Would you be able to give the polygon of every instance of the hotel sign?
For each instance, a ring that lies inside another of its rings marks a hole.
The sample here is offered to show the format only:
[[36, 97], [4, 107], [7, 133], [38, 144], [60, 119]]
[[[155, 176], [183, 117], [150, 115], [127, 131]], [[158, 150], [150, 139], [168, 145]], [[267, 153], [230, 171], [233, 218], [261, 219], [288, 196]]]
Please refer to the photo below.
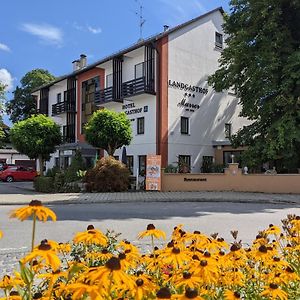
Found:
[[168, 82], [168, 86], [172, 88], [182, 90], [188, 92], [195, 93], [199, 93], [207, 95], [208, 93], [208, 89], [196, 86], [195, 86], [181, 82], [177, 81], [169, 80]]
[[136, 114], [144, 112], [148, 112], [148, 106], [147, 106], [136, 108], [134, 103], [129, 103], [131, 104], [126, 104], [122, 105], [122, 110], [125, 110], [125, 114], [128, 115]]

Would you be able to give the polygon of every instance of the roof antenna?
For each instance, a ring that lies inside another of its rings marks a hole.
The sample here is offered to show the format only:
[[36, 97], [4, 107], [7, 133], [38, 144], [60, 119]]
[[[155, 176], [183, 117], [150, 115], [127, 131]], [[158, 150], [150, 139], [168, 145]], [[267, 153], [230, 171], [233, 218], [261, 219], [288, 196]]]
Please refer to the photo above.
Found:
[[142, 1], [136, 0], [134, 1], [139, 4], [139, 13], [137, 10], [135, 13], [139, 18], [139, 25], [140, 33], [140, 37], [138, 41], [142, 41], [143, 39], [143, 27], [146, 21], [143, 16], [143, 8], [144, 8], [141, 2]]

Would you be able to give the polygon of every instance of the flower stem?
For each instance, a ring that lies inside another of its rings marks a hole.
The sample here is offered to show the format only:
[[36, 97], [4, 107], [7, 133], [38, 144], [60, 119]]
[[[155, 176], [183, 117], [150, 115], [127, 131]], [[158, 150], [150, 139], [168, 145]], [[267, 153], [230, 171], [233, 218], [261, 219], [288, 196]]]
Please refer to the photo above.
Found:
[[34, 212], [33, 215], [33, 220], [32, 235], [31, 250], [32, 252], [34, 248], [35, 239], [36, 223], [36, 212]]

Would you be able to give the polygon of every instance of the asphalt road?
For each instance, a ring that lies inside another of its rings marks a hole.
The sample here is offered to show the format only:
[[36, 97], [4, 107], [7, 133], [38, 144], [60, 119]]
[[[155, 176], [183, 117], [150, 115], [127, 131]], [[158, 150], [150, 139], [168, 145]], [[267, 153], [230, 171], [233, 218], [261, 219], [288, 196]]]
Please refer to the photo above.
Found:
[[0, 195], [3, 194], [32, 194], [33, 188], [33, 183], [32, 181], [16, 182], [10, 182], [12, 183], [0, 181]]
[[[271, 223], [279, 225], [281, 220], [288, 214], [300, 214], [300, 205], [291, 204], [287, 205], [243, 203], [206, 203], [187, 202], [183, 203], [139, 203], [83, 204], [56, 205], [50, 206], [57, 214], [57, 222], [39, 223], [37, 227], [37, 241], [44, 239], [53, 239], [59, 242], [70, 241], [76, 232], [85, 230], [88, 224], [92, 224], [103, 231], [110, 229], [122, 233], [121, 237], [140, 244], [136, 237], [139, 232], [146, 229], [147, 224], [152, 223], [158, 228], [164, 230], [169, 238], [173, 227], [179, 224], [184, 224], [184, 228], [191, 231], [196, 230], [209, 234], [217, 232], [228, 241], [232, 241], [230, 230], [239, 230], [239, 236], [245, 244], [254, 239], [258, 231], [264, 229]], [[15, 219], [9, 219], [9, 213], [15, 206], [0, 206], [0, 228], [4, 234], [0, 242], [0, 251], [26, 249], [30, 244], [32, 222], [30, 220], [22, 222]], [[142, 241], [142, 247], [146, 250], [148, 241]]]

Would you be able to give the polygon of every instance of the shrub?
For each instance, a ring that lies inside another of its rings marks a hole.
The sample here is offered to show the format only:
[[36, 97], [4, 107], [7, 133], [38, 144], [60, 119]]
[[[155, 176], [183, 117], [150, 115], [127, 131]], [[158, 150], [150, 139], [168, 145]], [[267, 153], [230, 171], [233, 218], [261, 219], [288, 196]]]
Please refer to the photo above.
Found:
[[53, 178], [51, 177], [37, 177], [34, 179], [34, 183], [33, 183], [35, 191], [39, 192], [48, 193], [52, 193], [54, 190], [54, 185]]
[[60, 168], [58, 166], [54, 166], [54, 167], [47, 170], [46, 175], [48, 177], [53, 177], [53, 178], [55, 177], [56, 173], [60, 172]]
[[65, 181], [68, 182], [73, 182], [78, 180], [81, 178], [78, 176], [78, 172], [79, 170], [83, 170], [85, 169], [85, 165], [80, 151], [78, 150], [77, 150], [74, 157], [73, 156], [72, 161], [70, 165], [67, 169], [65, 173]]
[[178, 173], [178, 166], [172, 165], [174, 164], [170, 164], [165, 168], [164, 172], [167, 173]]
[[63, 187], [65, 183], [65, 174], [63, 172], [59, 172], [55, 174], [54, 181], [54, 188], [55, 192], [63, 192]]
[[101, 192], [114, 192], [125, 191], [128, 189], [130, 173], [128, 169], [124, 164], [117, 160], [112, 157], [100, 158], [93, 169], [87, 171], [84, 181], [87, 183], [86, 189], [90, 192], [94, 191]]

